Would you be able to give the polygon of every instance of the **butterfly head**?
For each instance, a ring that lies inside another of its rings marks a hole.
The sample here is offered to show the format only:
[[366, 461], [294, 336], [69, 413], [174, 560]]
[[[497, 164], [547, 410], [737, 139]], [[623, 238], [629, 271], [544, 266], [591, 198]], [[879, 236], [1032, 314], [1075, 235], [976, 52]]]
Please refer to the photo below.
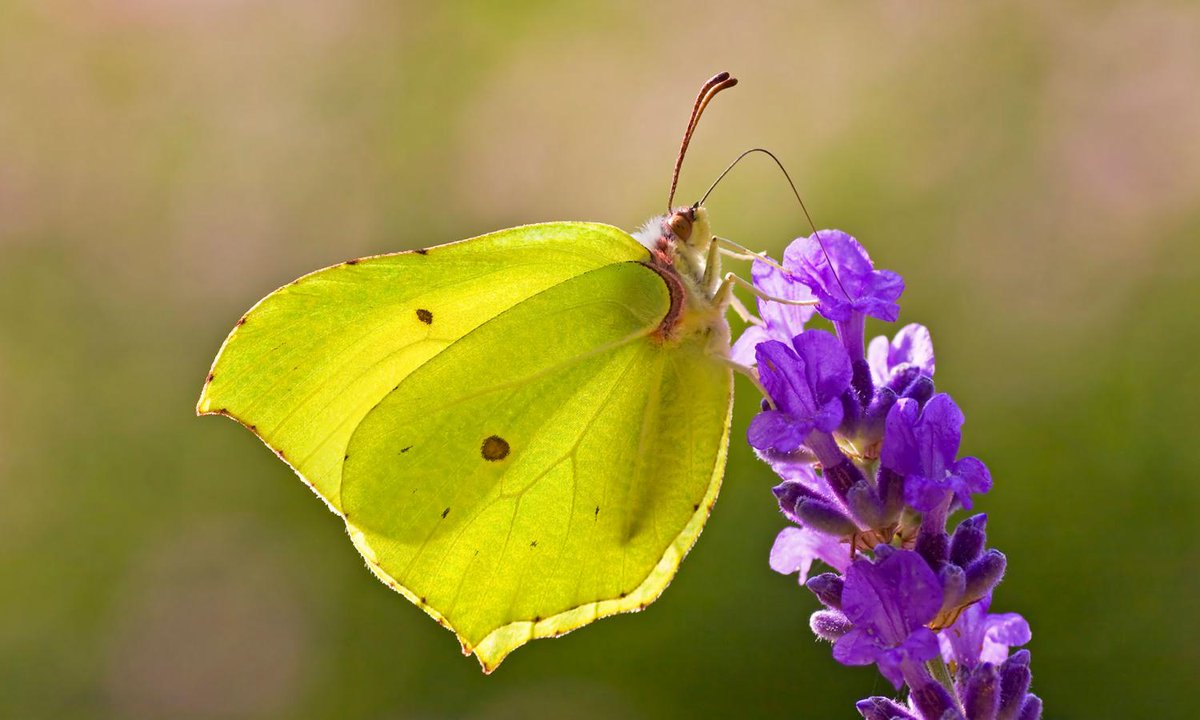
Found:
[[678, 207], [669, 214], [655, 217], [633, 234], [639, 242], [652, 252], [658, 260], [667, 264], [674, 264], [675, 258], [681, 253], [705, 252], [713, 239], [706, 209], [698, 204], [694, 205]]

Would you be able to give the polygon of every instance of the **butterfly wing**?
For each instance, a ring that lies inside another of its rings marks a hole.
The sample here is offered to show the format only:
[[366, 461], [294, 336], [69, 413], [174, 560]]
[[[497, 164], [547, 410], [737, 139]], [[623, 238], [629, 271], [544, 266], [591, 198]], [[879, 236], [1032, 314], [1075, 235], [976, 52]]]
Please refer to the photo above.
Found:
[[647, 251], [619, 228], [590, 223], [550, 223], [515, 228], [431, 249], [364, 258], [321, 270], [300, 278], [263, 299], [239, 321], [220, 349], [196, 407], [199, 414], [225, 414], [245, 425], [287, 462], [334, 511], [340, 513], [339, 492], [346, 446], [363, 417], [405, 377], [472, 330], [520, 302], [566, 280], [614, 262], [647, 259]]
[[456, 632], [466, 652], [475, 652], [487, 672], [528, 639], [561, 634], [606, 615], [643, 608], [660, 595], [700, 532], [720, 484], [727, 447], [732, 384], [730, 371], [706, 353], [702, 334], [665, 345], [652, 336], [670, 306], [669, 292], [660, 275], [643, 265], [629, 262], [605, 266], [562, 282], [496, 316], [412, 372], [363, 419], [349, 445], [340, 497], [351, 536], [377, 576]]

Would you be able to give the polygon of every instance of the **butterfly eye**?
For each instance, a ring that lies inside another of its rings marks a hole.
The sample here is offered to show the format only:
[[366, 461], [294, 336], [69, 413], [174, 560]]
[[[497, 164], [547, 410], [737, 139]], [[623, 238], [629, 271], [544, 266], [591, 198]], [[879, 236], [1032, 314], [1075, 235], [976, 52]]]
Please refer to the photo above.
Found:
[[673, 213], [667, 222], [667, 224], [675, 236], [680, 240], [686, 242], [690, 237], [692, 230], [692, 219], [688, 216], [692, 214], [690, 210], [684, 211], [677, 211]]

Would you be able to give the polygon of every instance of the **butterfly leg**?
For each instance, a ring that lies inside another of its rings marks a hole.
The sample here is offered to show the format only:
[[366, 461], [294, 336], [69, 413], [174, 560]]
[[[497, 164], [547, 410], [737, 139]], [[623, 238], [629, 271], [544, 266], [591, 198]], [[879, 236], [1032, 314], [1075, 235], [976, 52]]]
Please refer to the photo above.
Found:
[[760, 298], [765, 300], [789, 305], [804, 306], [816, 305], [819, 301], [815, 299], [805, 300], [796, 300], [778, 297], [766, 293], [759, 289], [750, 282], [733, 273], [728, 273], [713, 295], [713, 302], [721, 307], [727, 307], [731, 302], [733, 286], [738, 285]]
[[765, 323], [760, 319], [752, 314], [749, 310], [736, 295], [730, 295], [729, 300], [729, 306], [741, 320], [749, 324], [762, 326]]
[[756, 252], [747, 248], [740, 244], [726, 238], [714, 236], [713, 243], [719, 246], [721, 253], [729, 257], [745, 260], [756, 260], [761, 261], [772, 267], [782, 271], [787, 272], [785, 268], [764, 253]]
[[715, 237], [709, 244], [707, 249], [703, 277], [703, 286], [711, 295], [715, 295], [719, 287], [719, 281], [721, 270], [721, 259], [720, 246]]

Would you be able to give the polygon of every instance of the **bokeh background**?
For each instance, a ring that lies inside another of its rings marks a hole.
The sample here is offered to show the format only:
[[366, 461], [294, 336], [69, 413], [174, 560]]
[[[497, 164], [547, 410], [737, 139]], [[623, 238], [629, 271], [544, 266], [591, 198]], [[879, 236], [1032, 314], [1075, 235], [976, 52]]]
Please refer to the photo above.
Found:
[[[725, 68], [743, 81], [711, 107], [685, 165], [680, 197], [691, 202], [736, 153], [756, 145], [771, 147], [791, 168], [819, 224], [847, 229], [908, 282], [901, 319], [930, 325], [938, 352], [938, 381], [967, 411], [965, 451], [990, 463], [997, 486], [981, 503], [1010, 568], [993, 608], [1024, 613], [1033, 626], [1034, 683], [1053, 717], [1193, 717], [1200, 666], [1200, 463], [1196, 454], [1200, 390], [1200, 7], [1186, 2], [694, 3], [383, 3], [337, 0], [0, 0], [0, 716], [16, 718], [549, 718], [854, 717], [853, 700], [890, 689], [874, 670], [839, 667], [806, 628], [815, 599], [766, 565], [769, 546], [783, 524], [769, 491], [773, 478], [740, 441], [754, 404], [752, 388], [741, 385], [728, 479], [708, 528], [665, 596], [645, 612], [606, 620], [560, 640], [534, 642], [485, 678], [448, 633], [370, 577], [332, 516], [266, 448], [232, 422], [192, 416], [204, 373], [231, 324], [261, 295], [303, 273], [348, 257], [439, 243], [534, 220], [593, 219], [633, 228], [662, 207], [678, 139], [698, 83]], [[775, 252], [805, 228], [781, 176], [760, 157], [734, 172], [707, 203], [719, 233]]]

